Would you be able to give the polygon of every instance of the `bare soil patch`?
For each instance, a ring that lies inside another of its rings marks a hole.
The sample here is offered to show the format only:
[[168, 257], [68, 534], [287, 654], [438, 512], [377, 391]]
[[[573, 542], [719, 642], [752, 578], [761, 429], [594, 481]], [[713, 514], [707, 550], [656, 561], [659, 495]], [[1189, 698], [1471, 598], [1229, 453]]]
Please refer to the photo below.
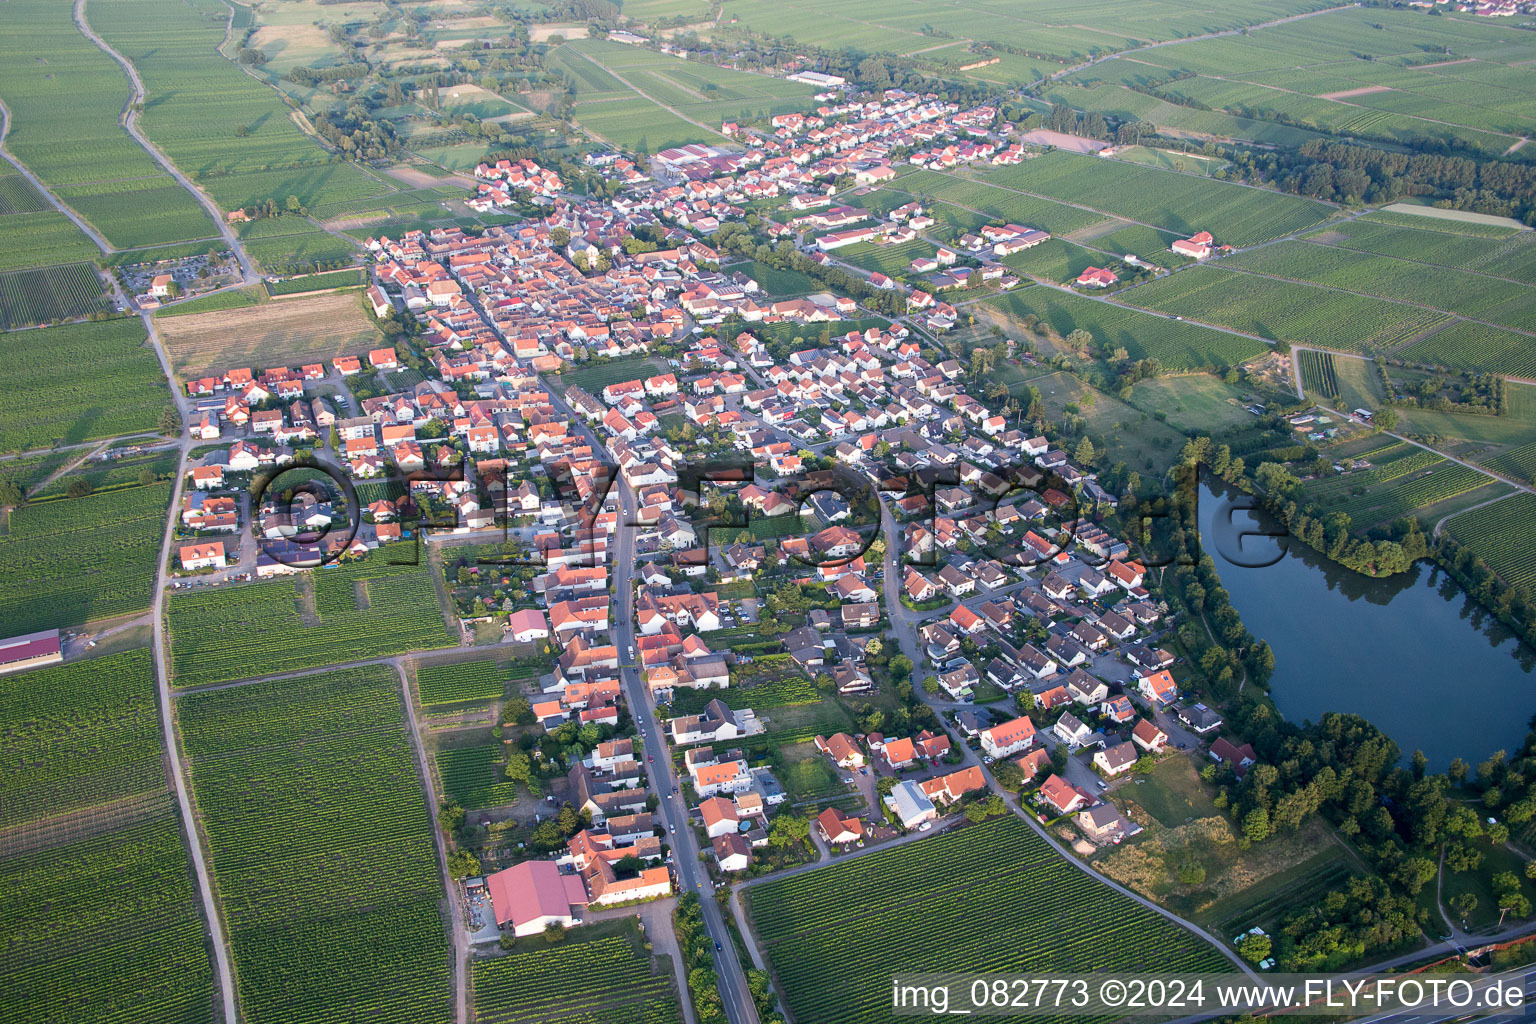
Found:
[[377, 345], [381, 336], [364, 312], [358, 294], [345, 292], [306, 297], [283, 302], [167, 318], [156, 323], [176, 373], [182, 380], [208, 375], [212, 370], [245, 367], [260, 368], [318, 361], [326, 362], [338, 355], [361, 355]]
[[1374, 86], [1368, 86], [1352, 89], [1320, 94], [1318, 98], [1330, 100], [1338, 100], [1361, 96], [1393, 91], [1391, 87], [1378, 85]]

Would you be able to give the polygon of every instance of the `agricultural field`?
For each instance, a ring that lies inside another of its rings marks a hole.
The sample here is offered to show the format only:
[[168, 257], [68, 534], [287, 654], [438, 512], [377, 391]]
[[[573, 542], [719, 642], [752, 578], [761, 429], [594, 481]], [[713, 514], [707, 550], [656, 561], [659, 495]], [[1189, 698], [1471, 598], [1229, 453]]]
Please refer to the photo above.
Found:
[[915, 259], [934, 256], [937, 248], [932, 244], [921, 238], [894, 244], [876, 244], [872, 242], [863, 242], [839, 248], [833, 258], [873, 272], [877, 271], [895, 278], [917, 277], [908, 270], [909, 264]]
[[0, 714], [9, 725], [0, 742], [0, 924], [8, 938], [6, 955], [0, 962], [0, 1021], [70, 1020], [92, 1024], [135, 1019], [200, 1024], [214, 1020], [212, 972], [185, 844], [166, 778], [152, 660], [147, 648], [0, 678]]
[[53, 627], [69, 627], [92, 620], [146, 609], [151, 601], [158, 554], [170, 492], [169, 484], [157, 483], [71, 499], [30, 504], [10, 510], [0, 537], [0, 617], [13, 635]]
[[1317, 395], [1330, 402], [1339, 398], [1340, 390], [1338, 384], [1335, 359], [1332, 353], [1309, 350], [1301, 350], [1295, 353], [1303, 390], [1309, 393]]
[[1502, 278], [1381, 255], [1316, 245], [1306, 241], [1288, 241], [1222, 259], [1222, 267], [1321, 285], [1351, 292], [1422, 305], [1522, 331], [1536, 329], [1536, 288]]
[[0, 403], [0, 451], [17, 451], [154, 430], [162, 411], [170, 405], [171, 395], [155, 354], [147, 345], [143, 325], [135, 318], [65, 325], [3, 336], [0, 347], [5, 353], [7, 401]]
[[86, 317], [91, 314], [112, 312], [112, 308], [94, 264], [76, 263], [0, 273], [0, 330]]
[[[1063, 102], [1077, 110], [1096, 112], [1119, 121], [1148, 121], [1173, 134], [1197, 139], [1208, 137], [1223, 140], [1238, 140], [1274, 146], [1298, 147], [1312, 140], [1324, 137], [1320, 133], [1282, 123], [1196, 108], [1126, 87], [1121, 80], [1137, 81], [1137, 72], [1128, 69], [1155, 70], [1120, 58], [1102, 63], [1071, 76], [1046, 90], [1043, 97], [1053, 102]], [[1178, 165], [1169, 166], [1160, 160], [1139, 158], [1133, 153], [1128, 162], [1179, 170]], [[1114, 74], [1120, 66], [1127, 70], [1110, 81], [1093, 76]], [[1203, 174], [1203, 169], [1185, 166], [1184, 171]], [[1074, 84], [1080, 79], [1087, 84], [1081, 87]]]
[[1335, 208], [1312, 200], [1150, 167], [1055, 151], [1017, 165], [989, 171], [984, 177], [990, 184], [1084, 205], [1112, 216], [1187, 235], [1202, 230], [1211, 230], [1218, 243], [1245, 246], [1295, 232], [1329, 218]]
[[50, 208], [43, 212], [16, 213], [0, 216], [0, 272], [91, 260], [101, 255], [101, 250], [64, 214]]
[[44, 195], [40, 192], [24, 177], [8, 164], [0, 163], [0, 215], [42, 212], [52, 209]]
[[733, 685], [721, 691], [681, 689], [675, 692], [670, 714], [680, 716], [701, 713], [706, 704], [717, 698], [733, 709], [750, 708], [760, 712], [769, 709], [818, 703], [824, 696], [809, 679], [805, 678], [796, 671], [788, 669], [783, 677], [754, 684], [751, 679], [733, 678]]
[[232, 9], [218, 0], [123, 0], [107, 4], [99, 1], [86, 9], [94, 30], [135, 65], [147, 90], [142, 130], [225, 210], [274, 200], [281, 204], [293, 195], [305, 206], [382, 194], [391, 189], [348, 162], [333, 162], [330, 153], [300, 128], [279, 95], [224, 57], [217, 49], [223, 40]]
[[1239, 36], [1185, 42], [1138, 54], [1135, 62], [1115, 61], [1072, 75], [1072, 81], [1138, 85], [1162, 96], [1192, 100], [1209, 110], [1260, 117], [1282, 114], [1293, 125], [1329, 133], [1346, 133], [1386, 142], [1434, 142], [1488, 156], [1500, 155], [1529, 124], [1536, 102], [1513, 69], [1536, 56], [1536, 45], [1485, 19], [1454, 18], [1431, 25], [1415, 12], [1389, 10], [1383, 14], [1348, 8], [1316, 17], [1261, 28]]
[[112, 57], [95, 46], [74, 25], [71, 5], [38, 0], [17, 0], [6, 7], [7, 30], [0, 42], [0, 96], [12, 115], [5, 147], [32, 170], [60, 199], [91, 223], [114, 247], [125, 248], [213, 236], [218, 232], [194, 197], [175, 182], [121, 126], [120, 117], [131, 91], [127, 76]]
[[503, 769], [505, 754], [500, 743], [462, 748], [440, 748], [435, 752], [434, 761], [444, 800], [456, 803], [465, 808], [475, 810], [510, 805], [517, 801], [517, 784], [506, 780]]
[[276, 283], [266, 282], [265, 287], [268, 293], [273, 297], [300, 294], [307, 292], [360, 286], [365, 283], [361, 269], [350, 269], [326, 273], [300, 276], [285, 279]]
[[1512, 231], [1501, 228], [1496, 236], [1479, 233], [1479, 226], [1378, 212], [1305, 236], [1307, 241], [1359, 252], [1379, 254], [1418, 264], [1457, 268], [1469, 273], [1487, 275], [1536, 286], [1536, 231]]
[[1482, 508], [1470, 510], [1447, 521], [1443, 529], [1457, 540], [1470, 547], [1503, 579], [1512, 585], [1526, 587], [1536, 584], [1536, 495], [1519, 493]]
[[1456, 320], [1448, 325], [1395, 352], [1396, 357], [1412, 362], [1441, 366], [1453, 370], [1470, 370], [1528, 377], [1536, 376], [1536, 353], [1531, 336], [1467, 320]]
[[475, 1024], [637, 1024], [680, 1024], [682, 1017], [668, 958], [651, 954], [633, 919], [585, 925], [554, 947], [515, 951], [509, 955], [472, 960], [472, 977], [475, 995]]
[[1096, 339], [1125, 349], [1132, 358], [1155, 358], [1167, 370], [1189, 370], [1239, 364], [1264, 352], [1267, 347], [1262, 342], [1194, 324], [1151, 315], [1129, 307], [1100, 301], [1053, 288], [1034, 286], [1015, 290], [982, 303], [1016, 323], [1033, 316], [1037, 324], [1036, 333], [1042, 328], [1062, 339], [1078, 328], [1089, 331]]
[[339, 292], [177, 317], [159, 323], [159, 330], [177, 376], [183, 380], [202, 376], [213, 370], [244, 366], [255, 367], [329, 361], [337, 355], [361, 354], [377, 346], [381, 337], [355, 293]]
[[888, 975], [893, 971], [1022, 971], [1157, 970], [1223, 971], [1230, 964], [1209, 944], [1111, 890], [1064, 860], [1025, 824], [1011, 815], [979, 825], [955, 829], [918, 843], [886, 850], [789, 878], [767, 882], [748, 891], [750, 917], [796, 1018], [831, 1023], [888, 1019], [889, 1013]]
[[1341, 512], [1349, 516], [1355, 530], [1362, 531], [1371, 526], [1391, 521], [1489, 483], [1489, 477], [1475, 470], [1449, 461], [1435, 453], [1403, 441], [1371, 452], [1368, 457], [1371, 468], [1351, 471], [1309, 482], [1303, 486], [1307, 501], [1316, 505], [1321, 514]]
[[489, 658], [449, 664], [419, 665], [415, 672], [419, 704], [424, 707], [429, 707], [499, 699], [504, 695], [506, 682], [513, 675], [507, 660]]
[[730, 272], [741, 272], [755, 280], [765, 292], [774, 297], [793, 297], [802, 296], [823, 289], [820, 285], [812, 279], [797, 271], [786, 269], [777, 269], [755, 261], [732, 265], [726, 268]]
[[988, 222], [1011, 222], [1044, 229], [1055, 235], [1066, 235], [1105, 221], [1109, 215], [1078, 208], [1052, 198], [1033, 195], [996, 183], [962, 177], [948, 172], [922, 170], [898, 177], [888, 189], [927, 199], [936, 199], [975, 213], [982, 218], [979, 222], [968, 218], [954, 227], [956, 236]]
[[168, 601], [167, 626], [174, 682], [180, 687], [301, 670], [327, 664], [382, 657], [407, 651], [451, 647], [427, 566], [390, 565], [384, 552], [373, 552], [367, 559], [326, 566], [295, 576], [172, 596]]
[[1064, 239], [1054, 237], [1047, 241], [1005, 258], [1003, 262], [1021, 274], [1043, 281], [1068, 285], [1090, 266], [1102, 266], [1112, 258], [1104, 252], [1092, 250]]
[[1179, 316], [1191, 320], [1297, 344], [1317, 345], [1340, 350], [1369, 353], [1391, 349], [1456, 320], [1452, 315], [1424, 308], [1292, 282], [1271, 279], [1212, 266], [1193, 267], [1122, 292], [1117, 299], [1145, 308]]
[[450, 949], [439, 904], [443, 895], [426, 798], [407, 730], [398, 673], [388, 665], [325, 672], [183, 696], [177, 705], [192, 791], [201, 816], [228, 935], [240, 1002], [248, 1018], [299, 1023], [351, 1019], [418, 1024], [451, 1020]]

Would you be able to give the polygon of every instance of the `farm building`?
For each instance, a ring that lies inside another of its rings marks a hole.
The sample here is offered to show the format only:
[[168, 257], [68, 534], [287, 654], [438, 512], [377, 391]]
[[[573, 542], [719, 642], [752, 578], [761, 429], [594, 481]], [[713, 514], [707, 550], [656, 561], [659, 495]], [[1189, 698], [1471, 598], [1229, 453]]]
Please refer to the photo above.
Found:
[[59, 629], [54, 628], [0, 640], [0, 674], [49, 665], [62, 661], [61, 644]]
[[588, 903], [586, 887], [577, 874], [563, 874], [552, 861], [528, 861], [488, 876], [486, 882], [491, 898], [498, 928], [504, 931], [509, 928], [518, 937], [541, 934], [549, 923], [556, 923], [568, 927], [580, 923], [574, 911]]

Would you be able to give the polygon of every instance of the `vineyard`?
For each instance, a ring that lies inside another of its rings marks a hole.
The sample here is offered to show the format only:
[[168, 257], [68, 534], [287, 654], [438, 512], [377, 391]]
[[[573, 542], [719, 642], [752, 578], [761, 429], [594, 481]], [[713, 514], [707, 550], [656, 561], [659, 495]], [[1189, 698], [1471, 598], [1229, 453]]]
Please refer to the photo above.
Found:
[[0, 1023], [17, 1024], [61, 1019], [86, 1024], [144, 1020], [199, 1024], [213, 1020], [213, 991], [205, 937], [175, 806], [168, 796], [151, 656], [141, 649], [0, 678], [0, 719], [8, 724], [0, 740], [0, 914], [7, 952], [0, 960]]
[[436, 768], [444, 798], [468, 809], [480, 809], [514, 804], [517, 799], [516, 784], [504, 780], [502, 754], [497, 744], [476, 747], [438, 750], [435, 755]]
[[57, 441], [67, 444], [155, 429], [161, 411], [170, 404], [171, 396], [154, 352], [145, 346], [146, 335], [142, 323], [131, 318], [101, 322], [70, 324], [8, 337], [0, 343], [4, 356], [6, 400], [0, 403], [0, 452], [49, 447]]
[[11, 634], [58, 626], [64, 627], [147, 608], [151, 600], [159, 545], [164, 527], [171, 485], [161, 482], [78, 498], [19, 507], [9, 512], [9, 530], [0, 536], [0, 620]]
[[429, 707], [498, 699], [504, 695], [505, 681], [509, 676], [508, 664], [503, 660], [485, 659], [444, 665], [421, 665], [416, 670], [418, 701], [424, 707]]
[[135, 65], [147, 89], [141, 125], [147, 136], [227, 210], [295, 195], [304, 206], [369, 196], [388, 189], [348, 162], [334, 161], [328, 151], [304, 133], [289, 114], [281, 96], [221, 54], [216, 48], [223, 42], [230, 8], [214, 0], [132, 0], [90, 5], [87, 12], [94, 30]]
[[1206, 178], [1100, 158], [1059, 152], [987, 173], [988, 182], [1083, 205], [1133, 221], [1187, 234], [1209, 228], [1221, 243], [1244, 246], [1295, 232], [1330, 216], [1333, 208], [1313, 200], [1267, 191], [1258, 191]]
[[1121, 297], [1137, 305], [1201, 322], [1298, 344], [1318, 345], [1349, 351], [1370, 352], [1390, 348], [1455, 319], [1449, 314], [1370, 297], [1325, 289], [1298, 282], [1281, 281], [1213, 267], [1197, 267], [1139, 286]]
[[398, 675], [390, 666], [375, 666], [246, 685], [182, 697], [177, 707], [193, 792], [201, 813], [229, 939], [241, 1005], [247, 1019], [288, 1024], [358, 1019], [389, 1024], [428, 1024], [451, 1019], [449, 988], [450, 949], [438, 908], [442, 891], [423, 786], [405, 729]]
[[555, 947], [472, 961], [476, 1024], [680, 1024], [682, 1018], [674, 986], [662, 963], [653, 964], [632, 924], [627, 927], [625, 935], [593, 938], [574, 933]]
[[61, 320], [81, 318], [93, 313], [106, 313], [112, 310], [94, 266], [87, 262], [0, 273], [0, 330]]
[[[451, 645], [426, 567], [389, 565], [376, 553], [367, 559], [318, 568], [303, 575], [176, 595], [168, 600], [167, 626], [175, 685], [182, 687], [272, 674]], [[308, 609], [300, 584], [313, 585], [313, 611]], [[358, 602], [360, 587], [368, 600]]]
[[1475, 550], [1494, 572], [1511, 585], [1529, 587], [1536, 584], [1536, 495], [1520, 493], [1501, 501], [1463, 513], [1447, 521], [1445, 528], [1455, 539]]
[[1410, 514], [1416, 510], [1469, 491], [1488, 482], [1490, 478], [1475, 470], [1449, 461], [1432, 452], [1401, 442], [1370, 452], [1372, 467], [1310, 482], [1305, 487], [1306, 496], [1324, 512], [1345, 512], [1357, 531]]
[[275, 283], [268, 281], [265, 285], [267, 292], [272, 296], [282, 296], [314, 291], [357, 286], [363, 283], [362, 272], [356, 269], [348, 269], [329, 273], [309, 275], [286, 279]]
[[1536, 352], [1528, 335], [1462, 319], [1398, 351], [1395, 355], [1411, 362], [1434, 364], [1456, 370], [1471, 370], [1527, 377], [1536, 376]]
[[1517, 329], [1530, 330], [1536, 326], [1536, 289], [1511, 280], [1449, 267], [1432, 266], [1386, 255], [1360, 252], [1302, 241], [1286, 241], [1224, 259], [1224, 266], [1395, 300], [1420, 304]]
[[768, 882], [750, 890], [749, 912], [796, 1019], [828, 1024], [890, 1019], [888, 977], [894, 973], [954, 970], [993, 972], [1041, 970], [1062, 973], [1097, 971], [1222, 971], [1229, 964], [1213, 947], [1066, 863], [1026, 825], [1011, 815], [980, 825], [955, 829], [914, 844], [878, 852], [793, 877]]
[[1337, 399], [1340, 394], [1336, 375], [1333, 354], [1306, 349], [1297, 352], [1298, 366], [1304, 390], [1319, 394], [1329, 399]]
[[1536, 443], [1527, 443], [1510, 449], [1485, 463], [1488, 468], [1505, 475], [1528, 482], [1536, 482]]

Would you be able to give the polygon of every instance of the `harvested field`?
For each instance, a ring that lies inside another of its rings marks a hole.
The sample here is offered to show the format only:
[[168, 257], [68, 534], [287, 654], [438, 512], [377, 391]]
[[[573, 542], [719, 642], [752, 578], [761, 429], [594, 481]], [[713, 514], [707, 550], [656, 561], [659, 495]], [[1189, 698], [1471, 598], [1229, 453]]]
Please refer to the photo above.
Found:
[[264, 367], [330, 359], [340, 354], [362, 354], [377, 345], [381, 336], [363, 311], [358, 295], [351, 293], [334, 293], [248, 307], [170, 318], [157, 324], [177, 375], [183, 380], [203, 376], [215, 368]]

